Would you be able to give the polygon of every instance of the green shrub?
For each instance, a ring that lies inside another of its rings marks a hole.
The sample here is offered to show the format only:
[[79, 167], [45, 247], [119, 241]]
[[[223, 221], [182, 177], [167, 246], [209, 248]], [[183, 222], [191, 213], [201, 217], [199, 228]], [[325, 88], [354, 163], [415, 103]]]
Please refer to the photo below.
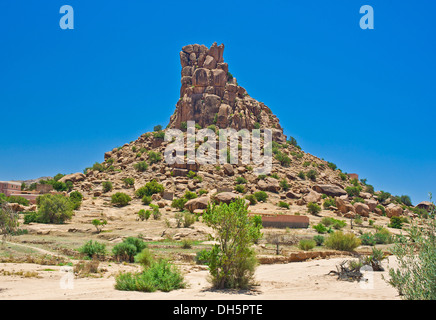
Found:
[[153, 164], [158, 162], [162, 160], [162, 157], [160, 153], [152, 151], [149, 151], [148, 155], [149, 157], [148, 159], [150, 164]]
[[24, 222], [22, 223], [26, 224], [33, 223], [31, 222], [39, 223], [41, 222], [39, 218], [39, 216], [37, 212], [28, 212], [23, 215]]
[[328, 231], [328, 230], [325, 225], [324, 225], [320, 223], [318, 224], [313, 226], [313, 227], [318, 233], [323, 234], [327, 233]]
[[279, 161], [282, 166], [288, 167], [290, 165], [291, 161], [291, 159], [285, 154], [279, 151], [275, 154], [275, 158]]
[[46, 194], [38, 197], [38, 221], [44, 223], [63, 224], [66, 220], [70, 220], [73, 214], [73, 204], [68, 197], [61, 194]]
[[105, 193], [113, 190], [113, 186], [111, 182], [109, 181], [104, 181], [102, 184], [104, 194]]
[[246, 199], [250, 201], [250, 205], [253, 205], [257, 203], [256, 197], [252, 194], [248, 194], [250, 195], [246, 195], [245, 198]]
[[304, 180], [305, 180], [306, 176], [304, 172], [302, 171], [301, 170], [298, 174], [298, 177]]
[[377, 200], [382, 203], [387, 200], [387, 199], [391, 197], [391, 194], [388, 192], [382, 191], [381, 190], [377, 196]]
[[365, 233], [360, 236], [360, 237], [362, 245], [367, 245], [374, 246], [376, 243], [376, 241], [373, 233]]
[[144, 195], [142, 199], [142, 203], [145, 205], [149, 205], [152, 201], [152, 200], [151, 196]]
[[352, 251], [356, 248], [361, 244], [361, 240], [351, 233], [347, 233], [345, 234], [341, 231], [336, 231], [330, 235], [325, 241], [325, 246], [331, 249], [345, 251]]
[[337, 165], [331, 162], [328, 162], [328, 167], [332, 169], [332, 170], [336, 170], [337, 169]]
[[288, 191], [290, 188], [290, 186], [286, 179], [282, 179], [279, 184], [281, 188], [285, 191]]
[[69, 194], [70, 203], [71, 201], [73, 209], [74, 210], [76, 210], [80, 208], [83, 199], [83, 195], [78, 191], [74, 191]]
[[325, 240], [325, 238], [323, 236], [319, 235], [315, 235], [313, 238], [313, 239], [316, 243], [317, 246], [322, 246]]
[[307, 204], [308, 212], [315, 215], [319, 213], [321, 211], [321, 207], [316, 203], [312, 202], [310, 202]]
[[159, 290], [166, 292], [187, 287], [183, 277], [183, 276], [178, 268], [171, 264], [167, 261], [162, 259], [157, 262], [152, 263], [152, 265], [144, 269], [143, 272], [134, 274], [130, 273], [120, 273], [116, 278], [115, 290], [133, 291], [152, 292]]
[[121, 192], [118, 192], [111, 196], [111, 203], [116, 206], [120, 206], [120, 207], [128, 205], [131, 200], [132, 200], [131, 197], [126, 194]]
[[171, 207], [179, 209], [181, 211], [183, 211], [185, 205], [188, 200], [188, 199], [182, 197], [178, 199], [173, 199], [171, 206]]
[[156, 132], [163, 130], [162, 129], [162, 125], [158, 125], [154, 126], [154, 129], [152, 129]]
[[359, 196], [360, 192], [361, 192], [362, 188], [361, 186], [349, 186], [345, 188], [345, 190], [348, 194], [350, 197]]
[[145, 184], [146, 185], [142, 187], [137, 190], [136, 191], [135, 193], [136, 197], [141, 198], [142, 198], [146, 195], [147, 196], [151, 196], [154, 194], [162, 193], [164, 190], [164, 189], [163, 185], [158, 183], [157, 181], [153, 179], [153, 180]]
[[143, 172], [147, 170], [148, 168], [148, 163], [146, 161], [142, 161], [137, 163], [133, 165], [134, 169], [140, 172]]
[[102, 230], [103, 226], [107, 224], [107, 221], [106, 220], [94, 219], [93, 221], [92, 219], [92, 224], [93, 224], [97, 231], [97, 233], [100, 233]]
[[382, 215], [385, 216], [386, 215], [386, 211], [383, 205], [378, 204], [376, 207], [377, 208], [378, 208], [382, 211]]
[[339, 176], [343, 182], [344, 181], [347, 180], [348, 176], [348, 175], [341, 172], [339, 172]]
[[79, 253], [85, 255], [89, 258], [95, 258], [93, 257], [99, 258], [104, 257], [106, 253], [106, 245], [102, 243], [97, 242], [97, 241], [90, 240], [87, 242], [81, 247], [77, 249]]
[[285, 208], [289, 209], [289, 204], [283, 201], [280, 201], [278, 204], [279, 207]]
[[135, 181], [134, 178], [131, 178], [127, 177], [129, 178], [124, 178], [122, 181], [124, 182], [125, 186], [129, 187], [133, 186]]
[[148, 220], [151, 215], [151, 211], [150, 210], [146, 210], [143, 209], [139, 210], [137, 214], [138, 214], [139, 219], [142, 221], [144, 220]]
[[298, 247], [302, 250], [308, 251], [309, 250], [313, 249], [316, 245], [316, 244], [315, 240], [310, 240], [304, 239], [299, 241]]
[[148, 267], [152, 265], [154, 261], [154, 258], [152, 254], [148, 248], [144, 248], [141, 252], [137, 254], [134, 258], [135, 263], [139, 263], [140, 264], [144, 267]]
[[154, 209], [152, 211], [153, 219], [156, 220], [160, 219], [161, 215], [161, 213], [158, 206], [152, 205], [150, 206]]
[[24, 206], [29, 206], [30, 202], [26, 199], [24, 197], [18, 196], [10, 196], [6, 198], [6, 201], [10, 203], [15, 203], [20, 204]]
[[334, 198], [330, 197], [329, 197], [324, 200], [323, 205], [324, 209], [329, 209], [331, 207], [336, 207], [336, 202]]
[[240, 193], [245, 193], [246, 191], [245, 186], [240, 184], [239, 184], [235, 186], [235, 191], [236, 191]]
[[112, 251], [114, 256], [117, 261], [122, 261], [133, 262], [135, 256], [142, 251], [147, 247], [145, 242], [141, 239], [133, 237], [128, 237], [118, 244], [113, 247]]
[[309, 170], [306, 174], [306, 177], [311, 180], [314, 181], [316, 180], [317, 172], [314, 170], [313, 169]]
[[398, 229], [402, 229], [403, 220], [400, 218], [402, 217], [392, 216], [390, 219], [389, 227]]
[[236, 183], [239, 184], [246, 184], [247, 182], [247, 180], [243, 177], [237, 177], [236, 179]]
[[184, 195], [183, 197], [187, 199], [187, 200], [191, 200], [197, 198], [197, 194], [188, 190], [187, 190]]
[[268, 196], [266, 192], [262, 191], [258, 191], [253, 194], [257, 201], [260, 202], [265, 202], [267, 200]]

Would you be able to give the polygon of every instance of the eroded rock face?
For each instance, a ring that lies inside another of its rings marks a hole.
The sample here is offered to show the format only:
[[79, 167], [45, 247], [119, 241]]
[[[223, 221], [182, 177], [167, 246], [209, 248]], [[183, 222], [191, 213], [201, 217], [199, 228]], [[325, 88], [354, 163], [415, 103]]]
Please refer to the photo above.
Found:
[[[183, 122], [194, 121], [204, 128], [213, 124], [220, 128], [233, 128], [237, 130], [246, 129], [250, 130], [260, 125], [260, 128], [267, 128], [273, 130], [273, 139], [281, 143], [285, 142], [286, 138], [277, 118], [266, 105], [250, 97], [244, 88], [239, 85], [234, 77], [228, 72], [229, 68], [223, 57], [224, 45], [215, 43], [210, 48], [196, 44], [184, 46], [180, 52], [181, 72], [181, 81], [180, 98], [176, 105], [176, 109], [170, 120], [169, 127], [180, 129]], [[210, 96], [217, 97], [211, 100]]]

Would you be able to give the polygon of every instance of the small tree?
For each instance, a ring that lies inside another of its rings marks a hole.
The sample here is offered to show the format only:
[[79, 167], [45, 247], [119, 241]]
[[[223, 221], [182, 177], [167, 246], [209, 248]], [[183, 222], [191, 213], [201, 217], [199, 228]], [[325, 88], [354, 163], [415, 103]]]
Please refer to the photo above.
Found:
[[43, 223], [48, 223], [61, 224], [68, 220], [72, 218], [73, 212], [73, 204], [68, 197], [61, 194], [46, 194], [38, 197], [38, 219]]
[[95, 219], [92, 222], [92, 223], [95, 227], [97, 231], [97, 233], [100, 233], [102, 230], [103, 226], [107, 224], [107, 220], [103, 220]]
[[3, 237], [3, 241], [9, 235], [13, 233], [13, 232], [17, 230], [19, 224], [18, 221], [18, 213], [14, 212], [5, 206], [4, 205], [0, 205], [0, 235], [4, 236]]
[[246, 204], [244, 199], [239, 199], [229, 204], [209, 204], [203, 216], [203, 220], [206, 224], [214, 229], [216, 235], [214, 240], [218, 242], [209, 253], [209, 261], [208, 265], [214, 287], [219, 288], [247, 288], [251, 283], [255, 268], [257, 263], [255, 253], [251, 246], [255, 242], [263, 235], [259, 231], [261, 226], [255, 223], [254, 219], [249, 217]]

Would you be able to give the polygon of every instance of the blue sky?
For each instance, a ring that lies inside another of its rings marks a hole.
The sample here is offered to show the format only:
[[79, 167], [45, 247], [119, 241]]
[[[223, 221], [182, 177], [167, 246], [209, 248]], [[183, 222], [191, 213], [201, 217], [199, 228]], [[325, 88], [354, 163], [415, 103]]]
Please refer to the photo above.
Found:
[[[414, 204], [428, 199], [428, 192], [436, 193], [436, 131], [435, 127], [436, 105], [436, 19], [436, 2], [431, 0], [407, 1], [372, 0], [302, 1], [112, 1], [58, 0], [36, 1], [0, 1], [0, 106], [2, 138], [0, 142], [0, 180], [37, 178], [41, 176], [78, 172], [98, 161], [103, 161], [103, 153], [133, 140], [157, 124], [166, 125], [179, 97], [180, 81], [179, 50], [186, 44], [198, 43], [209, 46], [214, 42], [225, 44], [224, 58], [229, 64], [229, 70], [252, 97], [265, 103], [279, 118], [287, 136], [294, 136], [305, 151], [336, 164], [345, 172], [356, 173], [380, 190], [411, 197]], [[74, 8], [74, 30], [61, 30], [59, 8], [66, 3]], [[361, 5], [371, 5], [374, 9], [374, 30], [362, 30], [359, 26]]]

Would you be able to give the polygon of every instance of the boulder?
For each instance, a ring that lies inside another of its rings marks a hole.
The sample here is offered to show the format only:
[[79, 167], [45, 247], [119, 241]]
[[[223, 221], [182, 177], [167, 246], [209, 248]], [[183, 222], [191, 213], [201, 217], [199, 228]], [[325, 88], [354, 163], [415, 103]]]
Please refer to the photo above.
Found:
[[233, 192], [222, 192], [215, 195], [214, 198], [218, 203], [224, 203], [228, 204], [233, 201], [239, 198], [242, 198], [242, 196]]
[[286, 193], [286, 197], [292, 199], [298, 199], [300, 198], [300, 194], [295, 193], [291, 191], [289, 191]]
[[355, 213], [355, 209], [353, 205], [340, 197], [336, 197], [335, 199], [337, 208], [341, 213], [345, 214], [349, 212]]
[[373, 210], [375, 210], [378, 203], [376, 200], [365, 199], [365, 201], [364, 199], [366, 205], [368, 206], [370, 211], [373, 212], [375, 211]]
[[278, 180], [270, 177], [268, 177], [263, 180], [259, 180], [257, 184], [259, 189], [263, 191], [267, 191], [271, 192], [278, 193], [280, 189], [280, 185]]
[[190, 200], [187, 202], [186, 202], [184, 207], [191, 212], [194, 212], [194, 210], [201, 209], [206, 209], [208, 204], [210, 200], [210, 197], [208, 196], [203, 196], [201, 197], [195, 198]]
[[65, 183], [66, 181], [70, 181], [74, 183], [77, 182], [84, 181], [86, 177], [83, 173], [74, 173], [72, 174], [66, 175], [60, 179], [58, 180], [61, 182]]
[[357, 202], [355, 203], [354, 204], [355, 212], [361, 216], [365, 217], [369, 217], [369, 210], [370, 212], [369, 206], [363, 203]]
[[347, 193], [345, 190], [336, 185], [330, 184], [318, 184], [313, 186], [313, 190], [317, 191], [316, 192], [325, 194], [329, 196], [338, 197], [344, 195], [348, 194]]
[[401, 216], [403, 212], [403, 210], [400, 206], [392, 203], [387, 206], [386, 207], [386, 213], [387, 217], [391, 218], [393, 216]]
[[227, 163], [223, 165], [224, 172], [229, 176], [233, 176], [234, 174], [234, 170], [232, 165], [228, 163]]
[[431, 203], [433, 202], [426, 201], [422, 201], [424, 202], [420, 202], [418, 205], [414, 206], [417, 208], [424, 209], [428, 212], [429, 212], [435, 208], [435, 204]]
[[308, 194], [303, 197], [303, 199], [305, 202], [306, 203], [312, 202], [316, 203], [320, 201], [321, 199], [321, 194], [313, 190], [311, 190]]
[[208, 55], [205, 59], [203, 63], [203, 67], [209, 69], [215, 69], [217, 65], [217, 61], [212, 56]]

